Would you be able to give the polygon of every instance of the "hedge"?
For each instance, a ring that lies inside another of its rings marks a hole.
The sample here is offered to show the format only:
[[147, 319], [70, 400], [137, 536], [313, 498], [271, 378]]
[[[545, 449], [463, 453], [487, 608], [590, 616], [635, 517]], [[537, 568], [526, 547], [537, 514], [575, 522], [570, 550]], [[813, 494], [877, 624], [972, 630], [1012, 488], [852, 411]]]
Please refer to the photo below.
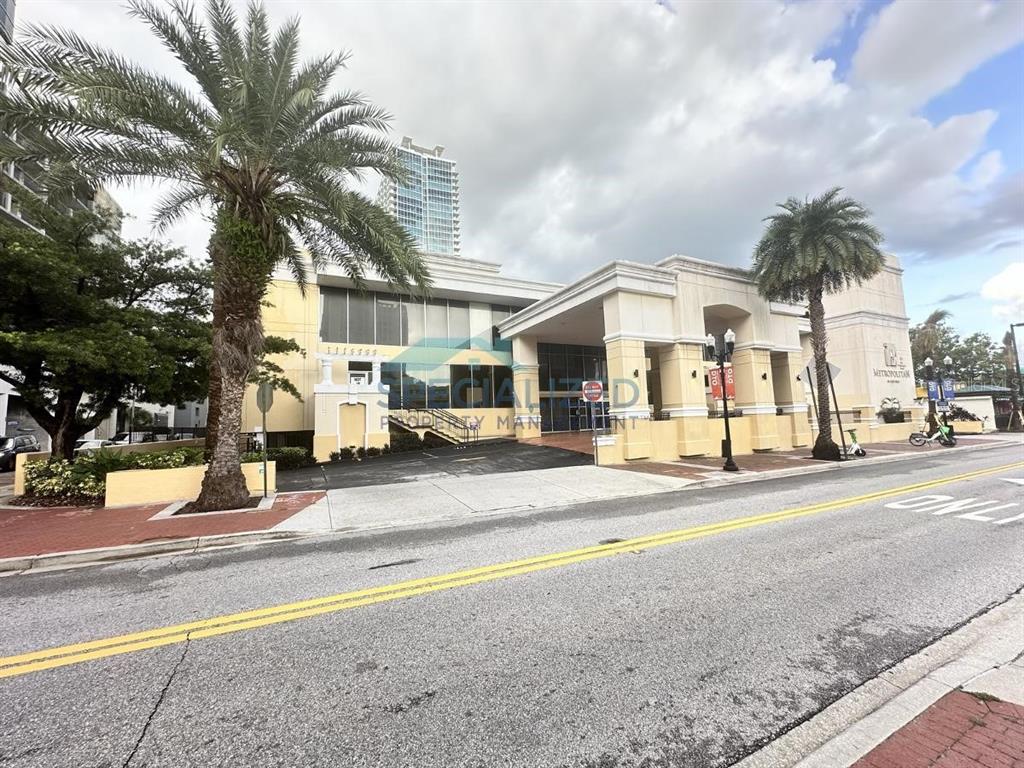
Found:
[[[305, 447], [286, 447], [270, 448], [267, 452], [267, 460], [276, 462], [277, 470], [286, 471], [316, 465], [317, 463], [310, 450]], [[262, 462], [263, 454], [260, 450], [243, 454], [242, 463], [253, 462]]]
[[58, 502], [94, 502], [103, 500], [106, 475], [111, 472], [136, 469], [163, 469], [203, 465], [205, 452], [199, 447], [184, 447], [171, 450], [146, 453], [130, 453], [102, 449], [77, 456], [74, 462], [55, 458], [48, 461], [29, 462], [25, 467], [26, 497], [50, 500]]

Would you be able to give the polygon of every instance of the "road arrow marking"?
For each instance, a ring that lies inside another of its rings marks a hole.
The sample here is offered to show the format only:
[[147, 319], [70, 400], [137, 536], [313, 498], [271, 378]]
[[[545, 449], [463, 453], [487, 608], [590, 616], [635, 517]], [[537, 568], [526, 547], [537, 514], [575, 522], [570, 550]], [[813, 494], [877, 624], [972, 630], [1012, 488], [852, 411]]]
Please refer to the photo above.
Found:
[[1020, 485], [1024, 485], [1024, 479], [1016, 478], [999, 478], [1007, 482], [1008, 482]]

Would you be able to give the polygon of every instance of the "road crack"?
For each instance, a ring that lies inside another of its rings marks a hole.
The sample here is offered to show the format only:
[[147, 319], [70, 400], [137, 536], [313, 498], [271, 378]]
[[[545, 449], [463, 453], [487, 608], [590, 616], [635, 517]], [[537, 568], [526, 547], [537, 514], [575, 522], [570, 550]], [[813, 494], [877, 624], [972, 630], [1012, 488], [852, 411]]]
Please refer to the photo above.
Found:
[[182, 653], [173, 667], [166, 682], [162, 688], [154, 705], [144, 724], [140, 734], [130, 753], [120, 768], [128, 768], [140, 747], [147, 733], [150, 726], [162, 704], [167, 693], [177, 674], [179, 669], [185, 658], [190, 646], [190, 635], [186, 634]]

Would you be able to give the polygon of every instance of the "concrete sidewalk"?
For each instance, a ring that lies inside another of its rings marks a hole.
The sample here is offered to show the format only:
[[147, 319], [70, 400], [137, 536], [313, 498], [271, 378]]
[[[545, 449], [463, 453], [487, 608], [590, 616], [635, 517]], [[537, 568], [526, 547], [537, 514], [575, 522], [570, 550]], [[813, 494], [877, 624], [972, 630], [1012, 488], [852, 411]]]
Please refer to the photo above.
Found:
[[505, 473], [456, 477], [443, 473], [432, 476], [421, 476], [414, 481], [384, 486], [367, 486], [329, 490], [324, 499], [273, 527], [279, 531], [320, 531], [362, 529], [411, 524], [489, 514], [546, 508], [581, 502], [640, 496], [677, 490], [696, 484], [695, 480], [655, 475], [585, 465]]
[[735, 768], [988, 768], [1024, 768], [1024, 595], [1016, 595], [854, 690], [808, 720], [735, 765]]

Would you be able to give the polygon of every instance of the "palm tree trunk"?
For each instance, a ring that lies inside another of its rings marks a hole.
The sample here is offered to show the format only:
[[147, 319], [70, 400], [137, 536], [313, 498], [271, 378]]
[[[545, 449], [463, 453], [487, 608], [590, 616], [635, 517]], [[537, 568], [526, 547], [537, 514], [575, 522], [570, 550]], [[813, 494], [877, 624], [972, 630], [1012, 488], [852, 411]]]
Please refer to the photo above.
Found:
[[809, 291], [809, 303], [808, 307], [811, 332], [811, 342], [815, 360], [815, 375], [818, 385], [816, 394], [818, 399], [818, 435], [812, 450], [812, 455], [815, 459], [830, 460], [839, 460], [841, 456], [839, 448], [832, 437], [830, 391], [827, 358], [827, 335], [825, 327], [825, 316], [823, 304], [823, 286], [820, 281]]
[[191, 512], [233, 509], [245, 506], [250, 496], [240, 464], [239, 440], [241, 429], [242, 405], [246, 385], [262, 349], [263, 339], [261, 304], [270, 270], [262, 263], [253, 264], [252, 243], [244, 239], [246, 223], [237, 221], [223, 228], [220, 223], [212, 239], [211, 252], [214, 271], [213, 330], [211, 357], [210, 411], [206, 441], [209, 463], [198, 499], [186, 509]]

